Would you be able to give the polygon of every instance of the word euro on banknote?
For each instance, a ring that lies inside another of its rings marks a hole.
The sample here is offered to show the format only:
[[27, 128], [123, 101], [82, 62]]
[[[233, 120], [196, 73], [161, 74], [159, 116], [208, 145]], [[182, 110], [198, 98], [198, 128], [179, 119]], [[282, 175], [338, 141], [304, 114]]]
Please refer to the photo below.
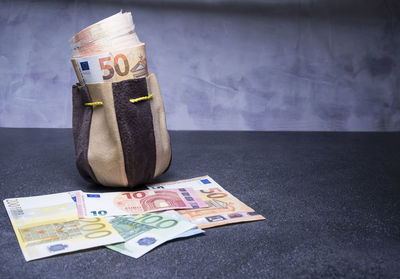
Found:
[[132, 257], [138, 258], [158, 246], [165, 242], [178, 237], [183, 233], [196, 227], [197, 226], [184, 219], [179, 219], [171, 217], [170, 213], [161, 212], [157, 214], [153, 213], [147, 213], [142, 215], [132, 216], [119, 216], [107, 218], [110, 223], [119, 233], [123, 237], [125, 241], [124, 243], [106, 246], [113, 250]]
[[113, 216], [117, 216], [131, 214], [140, 214], [148, 212], [152, 212], [175, 209], [202, 208], [207, 206], [194, 190], [190, 188], [180, 188], [178, 189], [163, 189], [147, 190], [131, 192], [119, 192], [97, 193], [91, 193], [77, 192], [76, 197], [76, 203], [79, 217], [83, 218]]
[[251, 208], [236, 198], [222, 187], [209, 176], [201, 177], [173, 182], [161, 183], [153, 184], [148, 186], [149, 189], [171, 189], [185, 187], [192, 187], [200, 197], [208, 206], [207, 208], [201, 208], [185, 210], [178, 210], [179, 213], [190, 221], [196, 224], [201, 229], [241, 222], [244, 222], [260, 220], [266, 220], [263, 216], [257, 213]]
[[30, 197], [7, 199], [3, 201], [10, 219], [22, 251], [26, 261], [47, 257], [63, 253], [121, 242], [124, 240], [104, 218], [96, 218], [79, 220], [75, 204], [71, 197], [71, 193], [60, 193], [56, 194]]

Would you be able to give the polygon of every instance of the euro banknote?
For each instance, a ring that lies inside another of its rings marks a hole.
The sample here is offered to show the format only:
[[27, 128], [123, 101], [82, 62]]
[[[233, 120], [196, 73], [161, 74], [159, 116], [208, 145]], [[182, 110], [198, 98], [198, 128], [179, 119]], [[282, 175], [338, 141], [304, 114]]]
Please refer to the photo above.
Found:
[[180, 188], [178, 189], [164, 189], [146, 190], [131, 192], [119, 192], [97, 193], [91, 193], [77, 192], [76, 197], [76, 203], [79, 217], [82, 218], [118, 216], [130, 214], [140, 214], [144, 213], [175, 209], [201, 208], [207, 206], [194, 190], [190, 188]]
[[135, 26], [130, 12], [120, 12], [87, 27], [71, 38], [69, 42], [72, 56], [71, 61], [80, 84], [108, 83], [117, 82], [129, 79], [144, 78], [147, 74], [147, 63], [145, 49], [145, 44], [141, 43], [135, 32]]
[[119, 233], [123, 237], [125, 241], [124, 243], [109, 245], [106, 247], [131, 257], [138, 258], [158, 246], [167, 241], [175, 238], [185, 232], [196, 227], [195, 225], [186, 220], [174, 218], [168, 213], [162, 212], [157, 214], [153, 213], [147, 213], [142, 215], [132, 216], [118, 216], [106, 218], [110, 223]]
[[129, 48], [110, 50], [96, 55], [71, 59], [72, 64], [80, 84], [88, 84], [108, 82], [116, 82], [124, 80], [145, 77], [147, 73], [147, 63], [145, 49], [145, 44], [141, 44], [129, 47]]
[[10, 219], [21, 249], [26, 260], [28, 261], [78, 250], [122, 242], [123, 239], [104, 218], [95, 218], [79, 220], [76, 206], [69, 192], [63, 193], [21, 198], [6, 199], [3, 201]]
[[[178, 235], [171, 239], [185, 238], [200, 234], [204, 233], [204, 230], [200, 229], [197, 226], [184, 232]], [[167, 216], [183, 221], [189, 221], [175, 210], [170, 210], [168, 211], [164, 211], [158, 214], [162, 214], [163, 216]]]
[[134, 25], [131, 13], [129, 12], [124, 12], [120, 11], [118, 13], [108, 17], [89, 26], [85, 28], [72, 37], [69, 41], [71, 49], [77, 46], [80, 46], [96, 40], [100, 39], [104, 37], [112, 37], [115, 33], [119, 36], [129, 33], [133, 31], [134, 33]]
[[266, 220], [263, 216], [257, 213], [251, 208], [236, 198], [222, 187], [209, 176], [204, 176], [191, 179], [165, 183], [160, 183], [148, 185], [148, 189], [172, 189], [186, 187], [193, 188], [201, 199], [207, 204], [207, 208], [202, 208], [179, 210], [178, 212], [187, 219], [195, 224], [201, 229], [235, 223], [262, 220]]
[[113, 49], [121, 49], [140, 44], [140, 41], [136, 34], [131, 12], [121, 12], [102, 20], [85, 28], [73, 36], [69, 41], [72, 57], [82, 57], [95, 55]]

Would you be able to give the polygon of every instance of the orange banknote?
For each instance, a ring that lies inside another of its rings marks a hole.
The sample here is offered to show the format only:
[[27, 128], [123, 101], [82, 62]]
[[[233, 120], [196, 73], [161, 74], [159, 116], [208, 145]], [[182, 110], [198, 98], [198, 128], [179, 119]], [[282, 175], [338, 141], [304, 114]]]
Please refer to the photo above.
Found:
[[180, 214], [195, 224], [201, 229], [229, 224], [243, 222], [262, 220], [266, 220], [263, 216], [257, 213], [251, 208], [235, 197], [223, 188], [209, 176], [204, 176], [186, 180], [148, 185], [148, 188], [153, 189], [163, 189], [184, 188], [189, 187], [194, 189], [199, 197], [209, 206], [204, 208], [177, 210]]

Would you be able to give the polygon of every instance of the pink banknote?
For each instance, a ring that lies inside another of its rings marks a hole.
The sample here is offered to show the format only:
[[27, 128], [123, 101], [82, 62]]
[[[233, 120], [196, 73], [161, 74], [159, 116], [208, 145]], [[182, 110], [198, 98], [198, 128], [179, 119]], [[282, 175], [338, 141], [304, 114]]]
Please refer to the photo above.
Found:
[[79, 217], [84, 218], [114, 216], [133, 214], [139, 214], [158, 211], [178, 209], [188, 209], [203, 208], [208, 206], [198, 195], [192, 188], [180, 188], [178, 189], [162, 189], [146, 190], [131, 192], [120, 192], [92, 193], [78, 192], [76, 195], [76, 203]]

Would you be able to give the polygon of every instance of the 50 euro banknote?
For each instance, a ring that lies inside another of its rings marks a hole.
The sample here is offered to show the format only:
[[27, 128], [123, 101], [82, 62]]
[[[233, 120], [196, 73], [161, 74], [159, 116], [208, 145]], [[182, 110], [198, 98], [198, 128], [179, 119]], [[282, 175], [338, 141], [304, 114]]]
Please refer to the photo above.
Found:
[[63, 193], [39, 196], [20, 198], [6, 199], [3, 201], [10, 219], [21, 249], [26, 260], [28, 261], [74, 251], [121, 242], [124, 240], [111, 225], [103, 218], [95, 218], [79, 220], [76, 207], [72, 197], [76, 194], [68, 192]]
[[116, 82], [131, 79], [142, 78], [147, 75], [147, 62], [145, 48], [145, 43], [141, 43], [137, 45], [122, 49], [118, 49], [106, 51], [100, 54], [90, 56], [74, 58], [71, 59], [72, 64], [80, 84], [88, 84], [110, 82]]
[[186, 209], [177, 211], [184, 217], [195, 224], [201, 229], [235, 223], [261, 220], [265, 220], [265, 217], [257, 213], [251, 208], [235, 197], [223, 188], [209, 176], [203, 176], [196, 178], [171, 182], [148, 185], [148, 189], [172, 189], [184, 187], [189, 187], [195, 190], [199, 197], [207, 204], [207, 208]]
[[83, 192], [76, 192], [76, 204], [78, 211], [79, 218], [105, 217], [112, 216], [117, 216], [133, 214], [139, 214], [166, 210], [179, 209], [187, 209], [207, 207], [208, 206], [198, 195], [195, 190], [188, 188], [181, 188], [177, 189], [164, 189], [146, 190], [130, 192], [87, 193]]

